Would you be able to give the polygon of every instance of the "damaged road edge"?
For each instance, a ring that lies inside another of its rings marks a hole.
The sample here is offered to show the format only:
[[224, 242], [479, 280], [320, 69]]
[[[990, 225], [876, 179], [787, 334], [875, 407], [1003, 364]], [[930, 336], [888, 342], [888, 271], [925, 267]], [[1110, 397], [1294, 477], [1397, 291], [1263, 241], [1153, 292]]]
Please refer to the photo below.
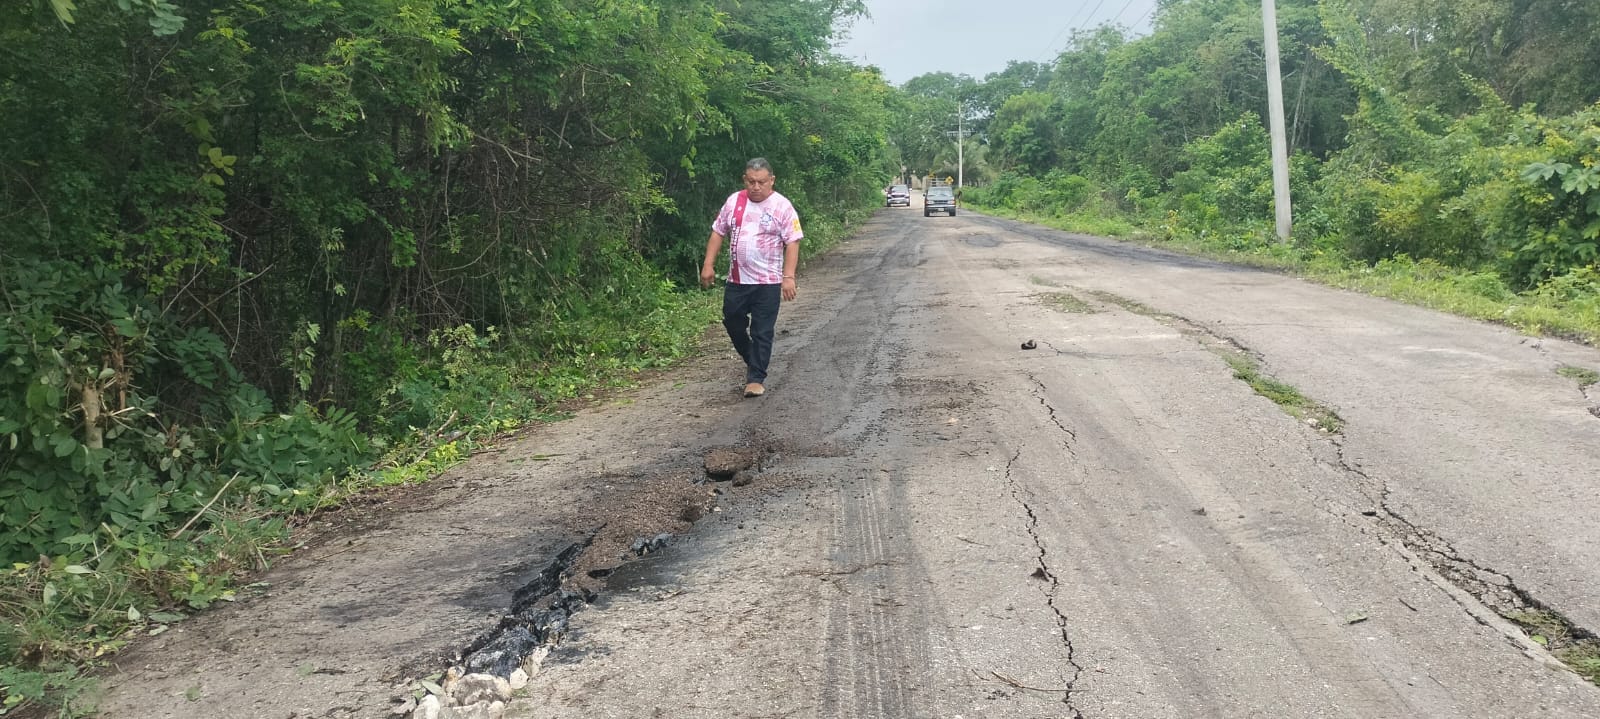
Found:
[[592, 545], [600, 529], [581, 540], [566, 547], [532, 579], [514, 592], [510, 610], [494, 628], [469, 643], [442, 674], [415, 682], [408, 680], [401, 686], [410, 693], [390, 713], [394, 715], [408, 715], [414, 719], [439, 719], [447, 709], [468, 708], [487, 716], [501, 716], [513, 692], [526, 685], [550, 651], [566, 632], [571, 616], [595, 598], [591, 592], [562, 588], [577, 559]]
[[[495, 627], [475, 639], [449, 660], [450, 667], [423, 680], [405, 679], [395, 688], [403, 692], [389, 713], [414, 719], [452, 719], [456, 717], [502, 717], [513, 693], [527, 685], [547, 657], [567, 634], [573, 615], [600, 598], [594, 581], [609, 576], [619, 564], [663, 550], [674, 540], [674, 533], [651, 530], [629, 542], [609, 521], [561, 550], [537, 575], [513, 592], [510, 606]], [[731, 481], [734, 486], [745, 486], [774, 463], [777, 454], [769, 442], [756, 441], [746, 446], [712, 448], [704, 454], [703, 477], [682, 482], [684, 487], [700, 487], [705, 481]], [[719, 507], [703, 496], [689, 500], [666, 523], [683, 530]], [[720, 489], [708, 493], [712, 496], [727, 494]]]
[[1420, 527], [1392, 507], [1388, 483], [1367, 473], [1347, 459], [1343, 442], [1333, 441], [1338, 453], [1338, 469], [1376, 495], [1376, 509], [1360, 512], [1381, 542], [1397, 550], [1409, 563], [1454, 600], [1478, 622], [1498, 631], [1533, 660], [1555, 662], [1562, 668], [1573, 671], [1591, 683], [1600, 685], [1600, 638], [1517, 585], [1510, 576], [1463, 556], [1446, 540], [1433, 531]]
[[[1339, 454], [1336, 468], [1375, 496], [1376, 508], [1359, 512], [1383, 543], [1394, 548], [1477, 621], [1498, 631], [1532, 659], [1555, 663], [1600, 686], [1600, 637], [1517, 586], [1511, 577], [1462, 556], [1446, 540], [1430, 530], [1416, 525], [1391, 507], [1388, 483], [1365, 472], [1346, 459], [1342, 433], [1344, 422], [1332, 409], [1262, 372], [1263, 358], [1235, 340], [1215, 333], [1195, 322], [1111, 293], [1095, 291], [1089, 295], [1135, 314], [1148, 317], [1196, 340], [1231, 366], [1234, 378], [1247, 383], [1258, 394], [1278, 404], [1282, 410], [1323, 433], [1322, 440], [1333, 444]], [[1572, 377], [1572, 372], [1562, 374], [1579, 381], [1581, 391], [1588, 376]]]

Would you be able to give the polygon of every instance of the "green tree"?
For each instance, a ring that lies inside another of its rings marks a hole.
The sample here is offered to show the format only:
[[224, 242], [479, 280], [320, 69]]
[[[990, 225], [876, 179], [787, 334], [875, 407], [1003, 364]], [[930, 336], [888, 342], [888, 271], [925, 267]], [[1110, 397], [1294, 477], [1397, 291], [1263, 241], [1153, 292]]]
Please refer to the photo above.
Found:
[[1058, 149], [1061, 144], [1057, 131], [1060, 126], [1059, 110], [1052, 95], [1044, 92], [1028, 91], [1008, 97], [990, 122], [990, 143], [1002, 166], [1036, 176], [1044, 174], [1058, 165]]

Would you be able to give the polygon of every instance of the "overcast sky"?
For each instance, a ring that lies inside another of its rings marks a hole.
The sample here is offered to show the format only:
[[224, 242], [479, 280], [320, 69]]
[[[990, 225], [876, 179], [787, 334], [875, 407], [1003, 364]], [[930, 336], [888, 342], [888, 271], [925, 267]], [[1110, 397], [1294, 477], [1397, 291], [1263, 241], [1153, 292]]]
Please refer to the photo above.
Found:
[[888, 81], [897, 85], [924, 73], [943, 71], [980, 78], [1003, 69], [1008, 61], [1045, 61], [1053, 58], [1066, 42], [1073, 28], [1089, 28], [1108, 22], [1133, 28], [1136, 33], [1147, 33], [1156, 0], [866, 0], [872, 17], [860, 20], [845, 30], [846, 38], [835, 47], [837, 52], [856, 61], [881, 67]]

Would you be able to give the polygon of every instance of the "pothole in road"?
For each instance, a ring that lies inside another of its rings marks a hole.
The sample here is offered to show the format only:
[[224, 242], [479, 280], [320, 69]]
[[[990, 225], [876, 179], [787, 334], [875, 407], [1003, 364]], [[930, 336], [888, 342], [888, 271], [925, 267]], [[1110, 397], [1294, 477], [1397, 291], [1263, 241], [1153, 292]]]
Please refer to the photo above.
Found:
[[514, 692], [526, 685], [569, 631], [573, 615], [598, 599], [609, 586], [608, 579], [629, 562], [661, 552], [702, 518], [721, 509], [716, 498], [728, 492], [706, 487], [708, 482], [729, 481], [736, 486], [748, 485], [777, 463], [780, 446], [769, 440], [759, 440], [743, 445], [711, 448], [697, 457], [700, 466], [690, 470], [696, 455], [689, 455], [668, 467], [645, 476], [601, 478], [604, 484], [628, 482], [621, 496], [596, 501], [590, 513], [597, 528], [559, 552], [537, 575], [513, 592], [511, 604], [496, 626], [466, 645], [444, 670], [420, 680], [406, 679], [396, 687], [404, 691], [392, 713], [414, 717], [469, 716], [497, 716]]
[[463, 651], [461, 665], [464, 674], [489, 674], [508, 679], [519, 669], [536, 671], [537, 667], [526, 666], [525, 661], [541, 647], [557, 643], [565, 633], [571, 616], [594, 598], [593, 593], [581, 589], [563, 590], [564, 579], [581, 553], [591, 545], [594, 539], [592, 535], [581, 542], [572, 544], [564, 550], [532, 580], [514, 593], [510, 613], [504, 617], [496, 628], [472, 643]]
[[703, 465], [706, 478], [712, 481], [731, 481], [734, 486], [744, 486], [750, 484], [756, 475], [764, 469], [763, 462], [771, 451], [763, 447], [733, 447], [712, 449], [705, 454]]

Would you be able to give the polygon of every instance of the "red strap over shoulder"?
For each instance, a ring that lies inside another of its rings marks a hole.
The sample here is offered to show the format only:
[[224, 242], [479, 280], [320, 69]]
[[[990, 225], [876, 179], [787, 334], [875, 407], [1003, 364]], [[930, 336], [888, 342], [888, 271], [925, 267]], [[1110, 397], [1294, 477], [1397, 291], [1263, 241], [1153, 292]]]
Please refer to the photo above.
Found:
[[734, 211], [731, 219], [730, 240], [730, 270], [729, 281], [737, 284], [741, 280], [738, 263], [737, 243], [742, 229], [743, 219], [748, 200], [748, 191], [742, 190], [737, 193]]

